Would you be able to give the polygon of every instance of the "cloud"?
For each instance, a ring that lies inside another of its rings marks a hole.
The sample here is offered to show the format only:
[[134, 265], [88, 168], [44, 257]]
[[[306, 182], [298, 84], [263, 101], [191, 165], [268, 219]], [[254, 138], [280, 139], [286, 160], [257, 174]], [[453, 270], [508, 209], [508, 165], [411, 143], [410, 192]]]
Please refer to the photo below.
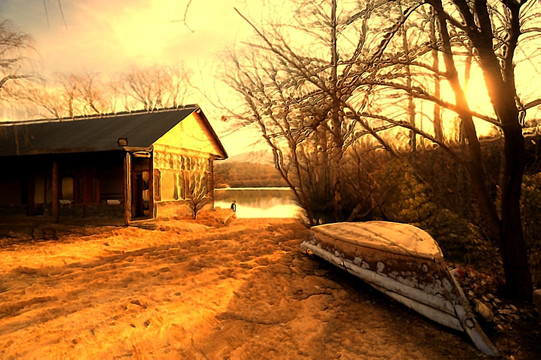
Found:
[[102, 73], [112, 73], [121, 71], [135, 64], [144, 65], [155, 63], [173, 64], [181, 60], [189, 67], [197, 69], [219, 59], [215, 54], [227, 47], [232, 47], [237, 39], [245, 36], [253, 31], [235, 12], [232, 8], [237, 7], [243, 11], [257, 13], [261, 11], [261, 2], [249, 4], [244, 0], [82, 0], [75, 1], [39, 0], [18, 1], [14, 0], [3, 0], [0, 10], [25, 32], [29, 33], [33, 36], [46, 73], [88, 71]]

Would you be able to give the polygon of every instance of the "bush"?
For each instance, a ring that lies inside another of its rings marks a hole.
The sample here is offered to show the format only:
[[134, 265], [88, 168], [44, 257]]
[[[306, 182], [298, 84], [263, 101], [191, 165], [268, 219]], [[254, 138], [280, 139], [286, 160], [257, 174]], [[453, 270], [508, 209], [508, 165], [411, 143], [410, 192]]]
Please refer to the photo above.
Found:
[[535, 288], [541, 288], [541, 222], [538, 217], [541, 213], [541, 173], [524, 176], [522, 190], [521, 207], [524, 235], [528, 247], [530, 267], [532, 274], [532, 281]]
[[441, 207], [435, 198], [433, 188], [421, 179], [414, 168], [407, 163], [395, 160], [387, 162], [377, 176], [377, 180], [380, 185], [380, 193], [385, 192], [389, 195], [381, 207], [381, 217], [387, 220], [410, 224], [418, 227], [426, 231], [435, 239], [442, 250], [446, 259], [466, 265], [472, 265], [480, 271], [500, 273], [501, 269], [501, 261], [493, 261], [500, 258], [496, 248], [482, 234], [479, 228], [465, 218], [446, 208]]

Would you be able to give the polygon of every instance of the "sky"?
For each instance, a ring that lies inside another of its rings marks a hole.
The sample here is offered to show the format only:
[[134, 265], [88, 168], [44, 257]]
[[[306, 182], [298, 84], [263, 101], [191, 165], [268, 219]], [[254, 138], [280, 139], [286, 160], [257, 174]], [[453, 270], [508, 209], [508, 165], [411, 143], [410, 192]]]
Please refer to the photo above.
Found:
[[[23, 0], [0, 0], [0, 18], [10, 20], [17, 29], [33, 36], [37, 59], [36, 71], [45, 75], [57, 72], [66, 73], [97, 73], [105, 75], [126, 71], [133, 65], [143, 66], [156, 64], [173, 65], [182, 63], [193, 72], [196, 85], [212, 92], [217, 86], [215, 72], [222, 62], [221, 55], [224, 50], [233, 48], [253, 33], [251, 27], [235, 12], [235, 8], [257, 20], [262, 17], [261, 1], [233, 0]], [[233, 135], [227, 135], [223, 124], [212, 118], [220, 116], [211, 110], [212, 105], [201, 93], [186, 102], [200, 104], [204, 112], [213, 116], [209, 119], [218, 132], [228, 152], [232, 155], [250, 150], [256, 140], [253, 131], [242, 131]]]
[[[1, 0], [0, 10], [3, 17], [11, 20], [19, 29], [32, 35], [41, 59], [43, 68], [47, 71], [77, 72], [83, 70], [92, 70], [106, 73], [125, 70], [130, 64], [175, 63], [182, 61], [202, 69], [215, 61], [216, 54], [222, 49], [233, 45], [238, 37], [245, 37], [249, 31], [249, 26], [234, 12], [234, 6], [243, 11], [251, 11], [244, 0], [106, 0], [80, 0], [76, 1], [56, 0]], [[188, 4], [188, 8], [185, 25], [183, 20]]]
[[[133, 65], [143, 66], [156, 64], [173, 65], [182, 63], [193, 72], [192, 82], [204, 90], [208, 97], [196, 92], [186, 103], [198, 103], [206, 113], [230, 155], [240, 154], [261, 147], [253, 144], [261, 138], [249, 128], [232, 134], [227, 130], [228, 124], [219, 121], [220, 116], [210, 99], [228, 104], [228, 88], [219, 81], [215, 71], [224, 63], [223, 51], [242, 46], [242, 42], [254, 34], [251, 26], [236, 13], [236, 8], [256, 23], [263, 23], [270, 10], [261, 5], [270, 2], [275, 6], [276, 13], [285, 13], [289, 2], [276, 0], [61, 0], [0, 0], [0, 20], [8, 19], [20, 30], [31, 35], [34, 40], [37, 73], [48, 75], [56, 72], [67, 73], [96, 73], [106, 75], [127, 71]], [[470, 83], [471, 98], [480, 98], [480, 92], [475, 88], [476, 80]], [[528, 83], [536, 87], [532, 78], [539, 78], [539, 74], [527, 71]], [[481, 102], [484, 107], [489, 101], [485, 99]], [[536, 90], [530, 92], [535, 96]]]

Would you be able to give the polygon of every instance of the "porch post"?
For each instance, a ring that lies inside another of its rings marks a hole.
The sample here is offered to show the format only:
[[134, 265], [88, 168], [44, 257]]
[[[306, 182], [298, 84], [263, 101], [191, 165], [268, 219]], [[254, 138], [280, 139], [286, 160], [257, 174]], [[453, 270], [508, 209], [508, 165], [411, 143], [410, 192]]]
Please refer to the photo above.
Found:
[[131, 193], [131, 156], [129, 152], [126, 152], [124, 163], [124, 188], [123, 192], [124, 202], [124, 216], [126, 225], [128, 225], [131, 219], [131, 210], [132, 204]]
[[27, 176], [27, 215], [32, 217], [35, 213], [35, 177], [34, 173], [30, 174], [30, 172]]
[[209, 161], [209, 172], [208, 185], [207, 183], [209, 193], [208, 195], [210, 199], [210, 201], [212, 205], [212, 209], [214, 209], [214, 190], [215, 186], [214, 171], [214, 156], [212, 156], [206, 161]]
[[153, 164], [154, 154], [152, 150], [151, 155], [151, 156], [149, 160], [149, 169], [148, 190], [149, 211], [149, 215], [151, 218], [155, 218], [154, 207], [154, 168]]
[[56, 160], [53, 160], [52, 167], [52, 212], [53, 220], [56, 222], [60, 221], [59, 220], [59, 183], [58, 168], [58, 164]]

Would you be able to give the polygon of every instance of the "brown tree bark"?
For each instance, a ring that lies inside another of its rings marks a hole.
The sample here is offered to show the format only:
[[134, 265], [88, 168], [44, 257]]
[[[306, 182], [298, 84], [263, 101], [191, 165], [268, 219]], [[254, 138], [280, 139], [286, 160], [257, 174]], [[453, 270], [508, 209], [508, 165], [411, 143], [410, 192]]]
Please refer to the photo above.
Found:
[[[510, 296], [531, 301], [532, 295], [532, 283], [527, 254], [527, 248], [523, 233], [520, 214], [520, 201], [522, 180], [525, 164], [524, 140], [519, 120], [519, 112], [515, 100], [516, 93], [512, 61], [513, 53], [516, 48], [520, 31], [519, 18], [520, 4], [510, 1], [505, 4], [511, 19], [509, 48], [500, 64], [493, 47], [493, 31], [486, 1], [475, 1], [473, 11], [465, 0], [453, 0], [466, 24], [465, 29], [476, 50], [492, 104], [504, 135], [504, 155], [503, 174], [500, 185], [500, 217], [494, 203], [490, 198], [482, 169], [481, 149], [469, 114], [469, 109], [464, 108], [460, 115], [468, 141], [468, 147], [470, 154], [470, 162], [468, 168], [479, 204], [481, 212], [484, 217], [489, 234], [499, 247], [502, 258], [506, 281], [506, 290]], [[448, 40], [446, 16], [440, 0], [433, 2], [440, 22], [444, 45]], [[443, 52], [447, 68], [451, 76], [454, 77], [452, 59], [450, 48]], [[457, 104], [462, 110], [461, 102], [465, 99], [463, 91], [450, 80], [457, 97]]]
[[[432, 57], [433, 61], [432, 65], [435, 71], [434, 76], [434, 96], [440, 99], [441, 93], [441, 82], [439, 72], [440, 65], [439, 62], [439, 51], [436, 49], [432, 49]], [[443, 141], [444, 138], [441, 113], [441, 109], [438, 104], [434, 104], [433, 119], [434, 137], [439, 141]], [[431, 7], [429, 10], [430, 31], [429, 35], [431, 43], [435, 46], [437, 42], [436, 37], [436, 25], [437, 19], [434, 15], [434, 11]]]

